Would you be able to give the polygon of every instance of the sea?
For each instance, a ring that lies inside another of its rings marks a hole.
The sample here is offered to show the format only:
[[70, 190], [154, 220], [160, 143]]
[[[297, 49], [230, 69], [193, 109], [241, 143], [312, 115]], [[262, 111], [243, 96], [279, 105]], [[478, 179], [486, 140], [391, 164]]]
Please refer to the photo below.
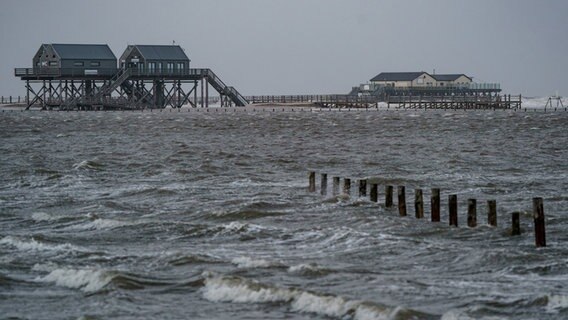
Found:
[[[358, 319], [568, 319], [568, 112], [547, 110], [416, 110], [382, 109], [339, 110], [271, 107], [223, 108], [112, 112], [0, 111], [0, 319]], [[533, 204], [534, 197], [543, 197], [547, 247], [535, 247]], [[430, 189], [441, 188], [441, 222], [430, 222]], [[358, 181], [368, 179], [378, 184], [378, 203], [359, 195]], [[351, 193], [332, 194], [332, 176], [352, 179]], [[454, 194], [458, 196], [458, 228], [448, 224], [448, 196]], [[424, 191], [425, 218], [415, 219], [414, 190]], [[467, 227], [467, 199], [477, 199], [477, 227]], [[396, 194], [397, 186], [405, 186], [408, 216], [399, 216]], [[497, 200], [497, 227], [487, 225], [487, 200]], [[511, 212], [520, 212], [521, 235], [511, 236]], [[395, 207], [385, 208], [385, 186], [395, 187]], [[316, 172], [317, 192], [308, 191], [308, 172]], [[321, 173], [328, 174], [328, 193], [320, 194]]]

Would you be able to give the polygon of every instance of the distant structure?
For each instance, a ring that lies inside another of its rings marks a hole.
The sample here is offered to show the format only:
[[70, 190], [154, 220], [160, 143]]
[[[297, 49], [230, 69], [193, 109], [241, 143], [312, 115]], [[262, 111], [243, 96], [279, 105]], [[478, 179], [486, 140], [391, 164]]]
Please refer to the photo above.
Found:
[[209, 85], [217, 92], [222, 106], [244, 106], [249, 103], [235, 88], [228, 86], [210, 69], [190, 69], [190, 60], [179, 45], [128, 45], [118, 62], [108, 45], [86, 44], [42, 44], [33, 59], [33, 68], [15, 68], [15, 76], [26, 82], [26, 100], [27, 108], [36, 107], [61, 110], [126, 109], [164, 108], [168, 106], [179, 108], [183, 105], [208, 107]]
[[496, 83], [474, 83], [472, 77], [462, 74], [430, 74], [421, 70], [420, 72], [383, 72], [374, 77], [367, 83], [353, 88], [349, 95], [368, 96], [375, 96], [382, 101], [387, 101], [389, 96], [432, 96], [464, 94], [492, 95], [501, 92], [500, 85]]

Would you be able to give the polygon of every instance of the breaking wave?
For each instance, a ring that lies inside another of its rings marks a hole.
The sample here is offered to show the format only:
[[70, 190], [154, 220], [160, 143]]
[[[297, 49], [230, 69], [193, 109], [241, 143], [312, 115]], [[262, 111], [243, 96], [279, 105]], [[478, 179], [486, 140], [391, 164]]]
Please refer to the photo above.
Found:
[[391, 319], [404, 314], [419, 316], [420, 313], [398, 307], [394, 308], [380, 306], [366, 301], [350, 300], [342, 297], [312, 292], [294, 288], [279, 287], [237, 277], [221, 276], [216, 276], [209, 274], [205, 274], [206, 277], [202, 295], [208, 300], [214, 302], [253, 303], [287, 303], [293, 311], [299, 312], [314, 313], [323, 316], [332, 317], [341, 319], [347, 317], [357, 320], [384, 319]]
[[44, 277], [38, 278], [35, 280], [42, 282], [53, 283], [59, 286], [75, 289], [79, 289], [85, 292], [90, 293], [99, 291], [110, 283], [115, 275], [111, 272], [94, 269], [57, 269], [52, 271]]
[[32, 238], [30, 239], [21, 239], [16, 237], [10, 236], [6, 236], [0, 240], [0, 245], [5, 245], [13, 247], [21, 251], [37, 251], [50, 252], [73, 252], [82, 251], [81, 249], [73, 245], [67, 243], [63, 244], [49, 244], [38, 241]]

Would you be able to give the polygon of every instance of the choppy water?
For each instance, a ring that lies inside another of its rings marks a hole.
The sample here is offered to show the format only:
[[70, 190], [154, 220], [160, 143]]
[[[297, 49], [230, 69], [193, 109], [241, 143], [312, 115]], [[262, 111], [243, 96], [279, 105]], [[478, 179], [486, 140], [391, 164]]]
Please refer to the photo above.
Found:
[[[43, 319], [424, 319], [568, 319], [568, 132], [568, 113], [524, 113], [508, 111], [383, 111], [331, 112], [144, 113], [136, 112], [7, 112], [0, 116], [0, 318]], [[308, 169], [349, 178], [379, 177], [380, 204], [357, 198], [354, 185], [351, 198], [323, 196], [306, 192]], [[442, 222], [437, 224], [413, 218], [412, 195], [414, 188], [423, 187], [427, 204], [431, 187], [442, 188]], [[532, 231], [532, 200], [534, 196], [543, 196], [547, 218], [547, 248], [535, 249]], [[396, 211], [383, 208], [383, 189], [385, 184], [407, 185], [409, 217], [401, 218]], [[460, 202], [460, 228], [447, 227], [447, 194], [457, 192]], [[465, 200], [477, 197], [480, 227], [471, 230], [465, 226]], [[486, 199], [497, 199], [499, 222], [497, 229], [485, 226]], [[511, 211], [522, 211], [523, 236], [507, 236]]]

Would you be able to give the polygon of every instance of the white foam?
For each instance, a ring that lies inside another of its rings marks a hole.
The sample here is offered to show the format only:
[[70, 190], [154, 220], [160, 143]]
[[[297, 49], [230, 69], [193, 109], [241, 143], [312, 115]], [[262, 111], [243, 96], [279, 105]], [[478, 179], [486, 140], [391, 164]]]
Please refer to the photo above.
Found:
[[88, 230], [94, 230], [92, 229], [101, 230], [105, 230], [112, 229], [120, 227], [127, 225], [129, 225], [129, 223], [122, 221], [110, 219], [103, 219], [99, 218], [85, 224], [80, 227], [79, 229]]
[[44, 212], [34, 212], [32, 215], [32, 219], [37, 222], [48, 221], [56, 220], [56, 218], [51, 216], [48, 214]]
[[568, 296], [564, 295], [553, 295], [548, 297], [548, 302], [546, 306], [546, 312], [549, 313], [557, 313], [561, 310], [566, 309], [568, 308]]
[[206, 299], [215, 302], [252, 303], [269, 303], [277, 302], [290, 303], [292, 310], [300, 312], [313, 313], [325, 316], [342, 318], [352, 314], [354, 320], [389, 319], [393, 318], [401, 309], [397, 308], [393, 309], [378, 307], [362, 301], [348, 300], [342, 297], [330, 295], [326, 295], [290, 288], [281, 288], [235, 277], [210, 276], [206, 278], [203, 294]]
[[239, 257], [232, 259], [231, 263], [236, 265], [240, 268], [266, 268], [277, 265], [277, 264], [271, 262], [263, 259], [255, 259], [248, 257], [246, 257], [242, 256], [244, 257]]
[[6, 236], [0, 240], [0, 245], [8, 245], [16, 248], [21, 251], [47, 251], [64, 252], [81, 251], [80, 249], [70, 244], [64, 243], [66, 244], [52, 245], [39, 242], [34, 239], [26, 240], [19, 239], [15, 237], [10, 236]]
[[46, 276], [41, 278], [37, 278], [36, 281], [54, 283], [59, 286], [75, 289], [80, 289], [85, 292], [95, 292], [100, 290], [110, 283], [113, 277], [110, 273], [103, 270], [91, 269], [57, 269], [52, 271]]

